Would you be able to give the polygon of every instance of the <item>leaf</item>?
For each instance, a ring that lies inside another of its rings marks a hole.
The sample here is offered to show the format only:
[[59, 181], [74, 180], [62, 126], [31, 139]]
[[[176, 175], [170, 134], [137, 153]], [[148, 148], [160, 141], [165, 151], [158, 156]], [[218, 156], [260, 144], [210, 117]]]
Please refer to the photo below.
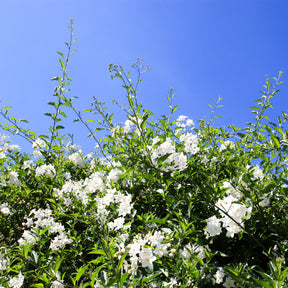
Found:
[[60, 58], [59, 61], [63, 70], [65, 70], [65, 64], [64, 63]]
[[147, 223], [154, 223], [161, 224], [165, 224], [167, 220], [170, 216], [170, 214], [168, 214], [165, 218], [161, 219], [156, 219], [148, 220]]
[[175, 106], [174, 106], [171, 112], [172, 113], [174, 113], [178, 107], [178, 105], [177, 105]]
[[126, 96], [128, 97], [128, 100], [130, 107], [134, 107], [134, 104], [132, 100], [130, 95]]
[[106, 261], [106, 257], [102, 256], [99, 257], [93, 260], [89, 261], [89, 263], [94, 263], [92, 264], [98, 265], [100, 263], [105, 263]]
[[64, 259], [65, 258], [59, 258], [55, 264], [55, 267], [54, 270], [56, 274], [59, 269], [61, 264]]
[[147, 120], [149, 116], [150, 115], [146, 113], [146, 115], [145, 113], [142, 119], [141, 125], [140, 126], [143, 131], [145, 129]]
[[120, 285], [123, 287], [125, 286], [123, 286], [126, 280], [130, 274], [128, 273], [124, 273], [126, 274], [123, 274], [120, 281]]
[[106, 253], [102, 250], [94, 250], [90, 252], [89, 253], [89, 254], [93, 254], [102, 255], [106, 256]]
[[59, 106], [54, 102], [48, 102], [48, 106], [49, 105], [53, 106], [57, 108]]
[[243, 133], [242, 133], [238, 133], [236, 134], [242, 138], [243, 138], [247, 135]]
[[[276, 288], [276, 285], [272, 278], [269, 275], [269, 279], [268, 281], [262, 280], [255, 278], [252, 279], [258, 284], [263, 286], [261, 287], [263, 288]], [[266, 276], [268, 276], [267, 273]], [[263, 274], [265, 274], [264, 272]]]
[[279, 149], [280, 148], [280, 144], [279, 141], [275, 136], [271, 135], [272, 140], [274, 144], [274, 146], [275, 146]]
[[61, 57], [65, 58], [63, 53], [62, 53], [58, 51], [57, 52]]
[[44, 285], [42, 283], [38, 283], [36, 284], [32, 284], [32, 287], [39, 288], [44, 288]]
[[88, 267], [88, 265], [84, 266], [81, 266], [78, 270], [75, 278], [77, 282], [78, 280], [79, 282], [79, 280], [84, 273]]
[[95, 123], [96, 121], [92, 119], [88, 119], [86, 122], [87, 124], [91, 122]]
[[59, 77], [57, 76], [50, 79], [52, 81], [59, 81], [63, 80]]

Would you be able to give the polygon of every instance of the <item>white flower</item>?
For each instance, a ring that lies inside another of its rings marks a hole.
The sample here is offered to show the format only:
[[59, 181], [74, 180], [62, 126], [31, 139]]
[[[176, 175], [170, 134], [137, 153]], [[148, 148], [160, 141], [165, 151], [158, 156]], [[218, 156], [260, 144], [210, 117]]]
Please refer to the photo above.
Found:
[[36, 242], [36, 240], [33, 235], [29, 231], [25, 230], [22, 236], [23, 237], [18, 240], [19, 245], [24, 245], [35, 244]]
[[13, 288], [18, 288], [22, 287], [24, 281], [24, 277], [21, 272], [20, 272], [18, 276], [19, 277], [13, 277], [13, 278], [9, 280], [9, 286]]
[[253, 173], [253, 177], [252, 180], [263, 180], [264, 176], [265, 176], [262, 171], [260, 167], [257, 165], [255, 165], [252, 169]]
[[68, 244], [72, 243], [72, 240], [67, 237], [65, 233], [61, 233], [55, 237], [52, 241], [50, 245], [50, 249], [54, 251], [56, 251], [63, 248], [66, 244]]
[[3, 271], [7, 269], [8, 261], [9, 260], [5, 259], [3, 254], [1, 252], [0, 255], [0, 271]]
[[171, 278], [170, 281], [171, 282], [163, 282], [163, 286], [166, 287], [170, 287], [168, 288], [175, 286], [173, 285], [177, 285], [177, 280], [176, 282], [175, 278]]
[[235, 147], [235, 143], [231, 141], [228, 140], [223, 143], [225, 144], [221, 144], [220, 148], [220, 152], [227, 149], [227, 148], [234, 149]]
[[154, 252], [157, 256], [162, 257], [163, 255], [167, 255], [168, 253], [167, 248], [168, 248], [167, 244], [163, 244], [159, 243], [158, 244], [155, 249]]
[[145, 248], [139, 253], [140, 259], [141, 264], [142, 262], [142, 266], [143, 268], [147, 267], [151, 270], [153, 270], [153, 262], [157, 259], [152, 253], [152, 249], [150, 248]]
[[188, 117], [189, 116], [181, 115], [180, 115], [177, 120], [178, 122], [182, 122], [186, 120]]
[[15, 145], [10, 145], [8, 146], [8, 150], [16, 150], [20, 151], [21, 149], [22, 148], [18, 145], [17, 145], [13, 144]]
[[113, 183], [116, 183], [118, 181], [119, 177], [118, 175], [124, 174], [123, 173], [120, 169], [116, 168], [112, 169], [109, 173], [107, 177], [107, 180], [110, 184], [111, 179]]
[[58, 280], [54, 280], [56, 281], [53, 281], [51, 286], [49, 287], [54, 288], [64, 288], [65, 287], [62, 283], [62, 281]]
[[85, 167], [85, 163], [79, 152], [76, 152], [68, 156], [68, 160], [72, 162], [73, 163], [75, 167], [83, 168]]
[[269, 206], [270, 202], [270, 197], [264, 197], [260, 203], [259, 201], [259, 205], [262, 207], [266, 207]]
[[191, 256], [191, 254], [197, 254], [197, 257], [201, 259], [204, 259], [206, 256], [205, 252], [205, 248], [208, 249], [208, 247], [205, 247], [201, 246], [197, 243], [196, 243], [191, 246], [190, 242], [189, 244], [186, 245], [181, 253], [181, 256], [185, 259], [189, 259]]
[[8, 215], [12, 214], [9, 207], [7, 202], [4, 203], [0, 205], [0, 210], [3, 214]]
[[60, 233], [60, 234], [64, 232], [65, 231], [65, 227], [60, 223], [58, 223], [54, 222], [49, 228], [48, 231], [51, 233]]
[[217, 284], [221, 284], [223, 281], [223, 277], [225, 276], [224, 271], [222, 267], [219, 267], [215, 275], [214, 274], [215, 281]]
[[44, 164], [41, 166], [36, 168], [36, 176], [40, 176], [44, 175], [53, 178], [56, 173], [54, 166], [51, 164], [48, 165]]
[[164, 238], [164, 237], [165, 236], [161, 235], [161, 231], [155, 231], [153, 235], [148, 237], [148, 241], [150, 241], [151, 245], [152, 246], [156, 246], [160, 244]]
[[219, 218], [218, 220], [215, 215], [211, 217], [207, 219], [206, 218], [207, 225], [205, 229], [203, 230], [205, 231], [204, 234], [205, 234], [207, 238], [213, 236], [211, 237], [218, 235], [222, 232], [221, 224], [221, 220]]
[[117, 231], [118, 230], [124, 227], [123, 226], [123, 225], [125, 221], [124, 217], [118, 217], [118, 218], [113, 221], [115, 222], [110, 222], [106, 225], [110, 228], [109, 229]]
[[32, 148], [38, 151], [43, 151], [43, 150], [46, 146], [46, 145], [45, 141], [39, 138], [37, 140], [32, 143]]
[[124, 133], [128, 133], [132, 132], [135, 128], [135, 124], [130, 120], [128, 118], [125, 122], [124, 127]]
[[235, 281], [233, 279], [228, 276], [227, 275], [225, 282], [224, 281], [223, 286], [226, 288], [230, 288], [235, 287]]
[[130, 244], [128, 246], [129, 251], [128, 252], [131, 257], [135, 256], [136, 254], [140, 253], [140, 249], [141, 247], [140, 243], [134, 242], [136, 243]]
[[247, 207], [246, 205], [237, 203], [238, 199], [232, 196], [233, 195], [229, 195], [219, 200], [216, 204], [222, 217], [219, 221], [223, 222], [223, 227], [225, 227], [227, 231], [227, 237], [231, 237], [233, 238], [235, 233], [240, 233], [241, 229], [240, 225], [243, 226], [243, 219], [247, 219], [251, 218], [252, 206]]
[[180, 136], [180, 141], [183, 142], [184, 142], [184, 149], [186, 153], [191, 153], [192, 155], [197, 153], [200, 150], [198, 146], [198, 136], [191, 133], [187, 133]]
[[35, 158], [40, 158], [42, 155], [42, 153], [38, 150], [34, 150], [32, 154]]
[[243, 193], [236, 189], [227, 181], [225, 181], [222, 186], [222, 188], [226, 188], [227, 190], [226, 192], [227, 194], [232, 196], [238, 199], [242, 198], [243, 197]]
[[123, 216], [123, 217], [127, 215], [128, 214], [130, 214], [133, 207], [133, 204], [129, 203], [131, 202], [126, 202], [125, 201], [121, 202], [118, 209], [117, 210], [119, 214], [119, 216]]
[[8, 175], [9, 179], [7, 183], [11, 185], [18, 186], [22, 185], [21, 184], [20, 180], [18, 178], [18, 173], [15, 171], [10, 171]]
[[26, 160], [28, 161], [24, 161], [23, 164], [22, 169], [32, 169], [34, 165], [34, 162], [30, 160]]

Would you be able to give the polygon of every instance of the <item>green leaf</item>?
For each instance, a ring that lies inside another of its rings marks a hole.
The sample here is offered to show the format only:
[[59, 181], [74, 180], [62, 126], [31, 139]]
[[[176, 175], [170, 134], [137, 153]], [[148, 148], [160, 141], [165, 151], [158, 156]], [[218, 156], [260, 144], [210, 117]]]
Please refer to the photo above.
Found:
[[130, 95], [127, 96], [129, 104], [131, 108], [134, 107], [134, 104], [132, 100]]
[[65, 70], [65, 64], [64, 63], [60, 58], [59, 61], [63, 70]]
[[89, 261], [89, 263], [93, 263], [94, 265], [98, 265], [100, 263], [105, 263], [106, 261], [106, 257], [105, 256], [101, 256], [93, 260]]
[[174, 113], [178, 107], [178, 105], [177, 105], [173, 107], [171, 113]]
[[62, 53], [58, 51], [57, 52], [61, 57], [65, 58], [63, 53]]
[[94, 250], [90, 252], [89, 253], [89, 254], [93, 254], [102, 255], [106, 256], [106, 253], [102, 250]]
[[165, 218], [161, 219], [156, 219], [148, 220], [147, 223], [152, 223], [163, 224], [164, 225], [169, 217], [170, 217], [170, 214], [168, 214]]
[[142, 119], [141, 125], [140, 126], [143, 131], [145, 129], [147, 120], [149, 116], [149, 114], [144, 114], [143, 118]]
[[78, 280], [79, 282], [79, 280], [86, 270], [87, 270], [88, 266], [88, 265], [84, 266], [81, 266], [78, 270], [75, 278], [77, 282]]
[[86, 122], [87, 124], [91, 122], [95, 123], [96, 121], [92, 119], [88, 119]]
[[276, 284], [272, 278], [268, 275], [264, 273], [262, 273], [260, 274], [265, 274], [265, 279], [267, 280], [262, 280], [255, 278], [252, 279], [258, 284], [262, 285], [263, 288], [275, 288], [277, 287]]
[[53, 106], [57, 108], [59, 106], [54, 102], [48, 102], [48, 106], [49, 105]]
[[274, 144], [274, 146], [275, 146], [279, 149], [280, 148], [280, 144], [279, 141], [275, 136], [271, 135], [272, 140]]
[[56, 76], [57, 77], [54, 77], [49, 80], [53, 81], [57, 80], [55, 81], [61, 81], [62, 79], [61, 78]]
[[61, 264], [64, 259], [65, 258], [59, 258], [55, 264], [54, 272], [55, 272], [56, 274], [59, 269]]
[[44, 288], [44, 285], [42, 283], [38, 283], [36, 284], [32, 284], [32, 287], [39, 288]]

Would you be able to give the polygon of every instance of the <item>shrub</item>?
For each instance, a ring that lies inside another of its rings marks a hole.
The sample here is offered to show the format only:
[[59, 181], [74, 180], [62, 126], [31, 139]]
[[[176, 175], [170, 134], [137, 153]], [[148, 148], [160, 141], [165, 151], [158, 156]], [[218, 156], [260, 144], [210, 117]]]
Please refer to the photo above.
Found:
[[[0, 213], [0, 284], [5, 287], [214, 287], [286, 287], [288, 271], [285, 262], [287, 255], [287, 133], [286, 127], [287, 114], [283, 113], [272, 123], [267, 115], [267, 110], [272, 107], [271, 100], [278, 92], [281, 72], [273, 85], [267, 76], [262, 94], [251, 111], [255, 114], [253, 122], [242, 129], [231, 125], [227, 128], [213, 127], [214, 111], [220, 105], [218, 100], [213, 108], [211, 119], [195, 122], [183, 115], [174, 120], [173, 91], [167, 98], [171, 114], [154, 120], [152, 112], [142, 107], [137, 97], [137, 93], [143, 71], [147, 70], [140, 58], [133, 66], [138, 80], [134, 83], [129, 80], [130, 72], [126, 73], [121, 65], [109, 65], [111, 77], [119, 79], [127, 94], [127, 105], [119, 105], [125, 113], [127, 119], [124, 125], [114, 124], [112, 115], [106, 112], [105, 104], [95, 98], [89, 109], [82, 112], [75, 108], [74, 99], [67, 96], [68, 86], [71, 80], [66, 73], [73, 41], [73, 22], [70, 23], [71, 36], [66, 57], [59, 52], [62, 75], [52, 79], [58, 83], [54, 94], [56, 101], [49, 103], [56, 112], [45, 114], [51, 118], [50, 135], [39, 135], [21, 126], [21, 121], [9, 115], [9, 106], [0, 110], [6, 122], [0, 126], [7, 131], [22, 136], [30, 142], [34, 150], [32, 154], [22, 153], [17, 145], [12, 145], [5, 134], [1, 139], [0, 168], [1, 172]], [[97, 147], [94, 152], [85, 155], [61, 133], [64, 127], [60, 123], [65, 116], [64, 106], [73, 110], [80, 122], [87, 128]], [[93, 118], [85, 120], [84, 112], [93, 114]], [[105, 134], [102, 138], [96, 135], [99, 131]], [[102, 120], [96, 122], [95, 115], [100, 116]], [[90, 126], [94, 121], [96, 128]]]

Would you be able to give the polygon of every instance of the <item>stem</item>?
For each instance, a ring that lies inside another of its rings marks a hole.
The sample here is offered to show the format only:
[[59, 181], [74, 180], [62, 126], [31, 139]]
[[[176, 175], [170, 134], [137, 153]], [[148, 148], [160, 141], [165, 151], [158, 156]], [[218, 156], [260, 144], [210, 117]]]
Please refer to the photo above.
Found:
[[60, 108], [63, 104], [64, 103], [60, 100], [64, 99], [64, 102], [68, 100], [64, 97], [65, 91], [64, 87], [67, 85], [65, 81], [67, 78], [67, 73], [66, 75], [67, 67], [68, 65], [71, 52], [71, 48], [73, 41], [73, 21], [71, 18], [71, 25], [69, 26], [70, 30], [70, 38], [69, 43], [66, 43], [68, 48], [68, 50], [64, 65], [62, 69], [62, 77], [60, 81], [59, 80], [60, 85], [57, 87], [56, 91], [60, 91], [59, 92], [58, 94], [57, 92], [53, 95], [58, 97], [58, 103], [55, 116], [53, 116], [53, 125], [51, 129], [51, 134], [49, 146], [48, 151], [48, 153], [51, 152], [53, 143], [55, 140], [56, 123], [59, 121], [56, 121], [58, 116], [60, 112]]

